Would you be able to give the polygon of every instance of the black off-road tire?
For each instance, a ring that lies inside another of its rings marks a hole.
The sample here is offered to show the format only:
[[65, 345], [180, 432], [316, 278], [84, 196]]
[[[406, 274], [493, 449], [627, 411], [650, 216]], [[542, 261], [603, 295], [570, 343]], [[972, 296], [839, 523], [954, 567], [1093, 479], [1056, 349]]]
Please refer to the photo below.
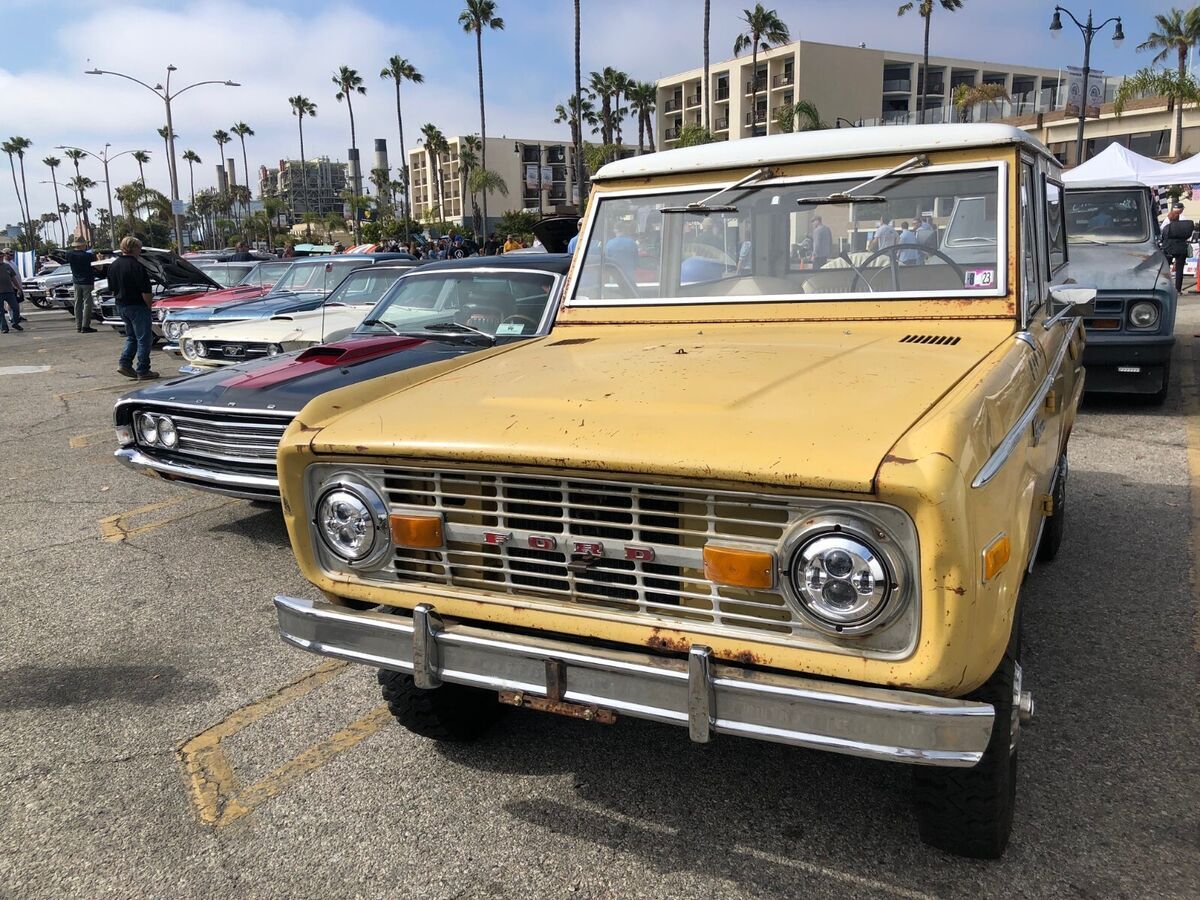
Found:
[[958, 856], [980, 859], [998, 859], [1003, 855], [1011, 833], [1017, 783], [1018, 753], [1012, 746], [1013, 691], [1020, 654], [1019, 619], [1010, 645], [999, 667], [986, 683], [968, 698], [991, 703], [995, 712], [991, 738], [980, 762], [970, 769], [917, 766], [913, 768], [916, 811], [921, 839], [924, 843]]
[[495, 692], [451, 684], [428, 690], [416, 687], [412, 676], [388, 670], [379, 670], [378, 677], [383, 697], [392, 715], [401, 726], [418, 735], [438, 741], [459, 743], [477, 740], [485, 735], [505, 711]]
[[1045, 522], [1036, 558], [1040, 562], [1051, 562], [1057, 557], [1065, 536], [1069, 469], [1065, 453], [1058, 463], [1059, 469], [1053, 492], [1053, 513]]

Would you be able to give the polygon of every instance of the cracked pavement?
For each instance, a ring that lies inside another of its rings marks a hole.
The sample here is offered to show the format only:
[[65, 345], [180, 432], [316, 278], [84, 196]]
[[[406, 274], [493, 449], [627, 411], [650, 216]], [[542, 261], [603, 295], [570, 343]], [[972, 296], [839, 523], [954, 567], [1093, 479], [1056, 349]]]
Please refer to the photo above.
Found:
[[[1004, 860], [985, 864], [951, 858], [921, 846], [910, 813], [905, 768], [722, 737], [709, 746], [691, 745], [681, 729], [624, 719], [607, 728], [515, 710], [480, 744], [438, 747], [386, 723], [223, 828], [202, 825], [177, 751], [185, 742], [256, 702], [262, 715], [222, 740], [213, 783], [243, 795], [323, 740], [372, 715], [380, 701], [372, 672], [350, 665], [285, 703], [273, 699], [320, 663], [278, 641], [270, 599], [277, 592], [315, 596], [297, 572], [278, 513], [145, 479], [115, 464], [106, 439], [71, 448], [70, 438], [107, 429], [113, 400], [132, 385], [114, 375], [119, 341], [110, 331], [78, 336], [64, 313], [34, 314], [26, 334], [0, 336], [0, 365], [51, 365], [47, 373], [0, 376], [0, 427], [6, 462], [0, 469], [0, 648], [0, 897], [177, 897], [203, 896], [610, 897], [1195, 897], [1200, 878], [1200, 653], [1183, 380], [1199, 352], [1200, 297], [1184, 298], [1172, 394], [1161, 411], [1120, 400], [1087, 401], [1072, 442], [1069, 536], [1059, 561], [1036, 570], [1026, 586], [1025, 677], [1037, 700], [1038, 717], [1023, 735], [1015, 835]], [[148, 528], [131, 539], [104, 539], [99, 522], [124, 513]], [[155, 354], [155, 368], [170, 372], [170, 360]]]

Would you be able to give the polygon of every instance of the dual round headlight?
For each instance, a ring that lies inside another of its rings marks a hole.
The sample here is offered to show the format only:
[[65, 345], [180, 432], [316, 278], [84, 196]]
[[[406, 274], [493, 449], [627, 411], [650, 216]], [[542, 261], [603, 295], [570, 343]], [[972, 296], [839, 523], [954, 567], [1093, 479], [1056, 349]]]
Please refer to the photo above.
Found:
[[168, 340], [179, 340], [182, 336], [190, 327], [189, 322], [173, 321], [168, 319], [163, 326], [164, 333]]
[[168, 416], [144, 412], [136, 414], [135, 425], [138, 439], [140, 443], [149, 446], [160, 446], [167, 449], [174, 449], [178, 444], [178, 432], [174, 421]]
[[786, 540], [786, 568], [783, 581], [785, 593], [805, 619], [821, 631], [840, 636], [852, 636], [876, 630], [889, 622], [902, 606], [906, 572], [902, 558], [889, 547], [882, 532], [868, 524], [850, 520], [831, 519], [813, 521]]
[[366, 569], [377, 567], [386, 559], [391, 547], [387, 504], [376, 489], [365, 481], [355, 476], [337, 476], [321, 487], [315, 504], [313, 522], [318, 536], [325, 548], [338, 560], [356, 569]]
[[1140, 301], [1133, 304], [1129, 311], [1129, 323], [1133, 328], [1142, 329], [1154, 328], [1158, 324], [1160, 312], [1157, 304], [1149, 301]]

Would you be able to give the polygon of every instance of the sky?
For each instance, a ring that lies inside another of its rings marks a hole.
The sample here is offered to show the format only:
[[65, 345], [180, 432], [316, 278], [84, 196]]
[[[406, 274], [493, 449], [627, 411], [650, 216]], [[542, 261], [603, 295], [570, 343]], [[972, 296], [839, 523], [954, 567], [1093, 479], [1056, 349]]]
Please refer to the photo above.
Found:
[[[348, 110], [335, 100], [331, 75], [343, 63], [359, 70], [369, 93], [354, 98], [356, 130], [366, 169], [375, 137], [387, 138], [392, 165], [399, 161], [394, 85], [379, 78], [379, 71], [395, 53], [409, 59], [425, 77], [424, 84], [403, 86], [406, 143], [411, 148], [423, 123], [432, 122], [448, 135], [479, 132], [475, 39], [456, 24], [462, 0], [374, 0], [370, 3], [305, 0], [191, 0], [187, 3], [131, 0], [109, 5], [71, 0], [0, 0], [0, 32], [6, 36], [0, 56], [0, 138], [23, 134], [34, 142], [24, 161], [33, 216], [55, 208], [48, 169], [39, 161], [65, 143], [96, 151], [149, 150], [152, 159], [145, 172], [148, 185], [169, 194], [164, 150], [155, 129], [165, 124], [163, 104], [144, 88], [115, 77], [83, 75], [91, 67], [121, 71], [154, 85], [170, 63], [178, 67], [172, 87], [210, 79], [236, 80], [242, 87], [205, 86], [186, 93], [172, 105], [179, 154], [190, 147], [204, 160], [195, 170], [196, 190], [214, 185], [217, 154], [212, 132], [243, 120], [257, 133], [246, 141], [251, 170], [298, 154], [297, 128], [286, 99], [299, 92], [317, 103], [318, 115], [305, 121], [305, 153], [344, 161], [350, 143]], [[554, 108], [573, 91], [573, 0], [496, 0], [506, 28], [484, 34], [488, 135], [568, 141], [567, 127], [553, 124]], [[610, 64], [645, 82], [702, 65], [702, 0], [581, 0], [583, 75]], [[961, 12], [935, 12], [931, 41], [932, 54], [1057, 68], [1082, 62], [1082, 37], [1068, 24], [1057, 42], [1047, 32], [1054, 0], [967, 0]], [[796, 38], [911, 52], [922, 50], [921, 19], [896, 16], [897, 0], [768, 0]], [[1169, 0], [1093, 0], [1096, 20], [1122, 14], [1128, 40], [1114, 49], [1107, 30], [1093, 45], [1092, 65], [1111, 74], [1125, 74], [1150, 63], [1151, 54], [1134, 50], [1152, 28], [1154, 14], [1171, 9]], [[710, 42], [713, 62], [730, 58], [745, 0], [712, 0]], [[21, 219], [9, 172], [0, 172], [0, 224]], [[109, 166], [114, 187], [137, 179], [137, 165], [127, 154]], [[101, 164], [88, 159], [83, 174], [102, 182]], [[241, 169], [241, 149], [236, 142], [224, 148]], [[187, 166], [180, 162], [181, 193], [187, 197]], [[105, 205], [103, 187], [89, 195], [96, 207]], [[1087, 6], [1071, 9], [1086, 17]]]

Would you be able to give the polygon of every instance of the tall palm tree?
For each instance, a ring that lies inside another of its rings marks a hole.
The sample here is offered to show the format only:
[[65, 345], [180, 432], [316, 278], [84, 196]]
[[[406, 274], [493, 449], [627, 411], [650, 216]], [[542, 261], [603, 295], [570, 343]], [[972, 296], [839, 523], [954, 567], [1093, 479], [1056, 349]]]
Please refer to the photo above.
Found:
[[[478, 83], [480, 110], [481, 168], [487, 169], [486, 121], [485, 112], [483, 59], [482, 52], [482, 34], [485, 28], [493, 30], [503, 30], [505, 26], [503, 19], [496, 15], [496, 0], [465, 0], [465, 8], [460, 12], [458, 23], [466, 33], [474, 33], [476, 37]], [[482, 195], [482, 209], [484, 229], [487, 230], [487, 191]]]
[[401, 103], [401, 85], [404, 80], [418, 85], [424, 81], [423, 77], [407, 59], [394, 54], [388, 61], [388, 65], [381, 70], [380, 77], [384, 79], [391, 79], [395, 82], [396, 98], [396, 108], [400, 145], [400, 180], [403, 186], [402, 191], [403, 204], [402, 211], [405, 222], [404, 240], [406, 244], [410, 238], [408, 231], [408, 223], [411, 218], [411, 203], [409, 195], [409, 187], [408, 160], [405, 145]]
[[60, 234], [63, 246], [66, 246], [66, 239], [65, 222], [62, 217], [63, 209], [59, 194], [56, 170], [61, 163], [60, 159], [52, 155], [43, 159], [42, 162], [49, 168], [51, 172], [55, 198], [55, 208], [58, 213], [58, 219], [60, 227]]
[[24, 205], [28, 235], [31, 243], [29, 249], [34, 249], [33, 242], [36, 236], [28, 198], [26, 176], [24, 168], [24, 155], [26, 150], [32, 147], [32, 141], [22, 136], [15, 136], [9, 139], [9, 144], [18, 158], [21, 177], [21, 190], [24, 200]]
[[[574, 91], [572, 107], [578, 120], [584, 101], [581, 80], [581, 33], [580, 0], [574, 0]], [[583, 157], [582, 132], [581, 123], [577, 121], [574, 132], [575, 180], [580, 206], [585, 198], [584, 185], [587, 179], [586, 166]]]
[[1164, 97], [1177, 113], [1174, 141], [1176, 161], [1180, 156], [1182, 143], [1178, 126], [1179, 119], [1183, 106], [1200, 104], [1200, 83], [1188, 73], [1160, 69], [1144, 68], [1123, 79], [1114, 99], [1114, 113], [1120, 117], [1129, 101], [1137, 97], [1152, 96]]
[[[72, 161], [76, 175], [73, 183], [77, 185], [82, 178], [80, 170], [80, 161], [86, 156], [82, 150], [70, 148], [64, 151], [64, 155]], [[84, 229], [86, 229], [86, 236], [90, 243], [92, 237], [90, 222], [87, 213], [87, 205], [81, 191], [76, 186], [76, 192]]]
[[202, 158], [194, 151], [188, 148], [182, 155], [183, 160], [189, 165], [189, 183], [190, 205], [190, 211], [193, 216], [195, 215], [195, 206], [196, 202], [194, 184], [194, 164], [202, 164]]
[[649, 152], [655, 152], [655, 146], [653, 132], [653, 114], [656, 106], [657, 88], [656, 84], [652, 82], [639, 82], [633, 81], [628, 88], [628, 97], [631, 109], [637, 115], [638, 127], [638, 151], [640, 155], [643, 151], [644, 144], [648, 142]]
[[132, 152], [132, 158], [137, 162], [139, 170], [139, 179], [143, 189], [147, 188], [144, 176], [144, 165], [149, 162], [151, 158], [148, 151], [140, 150]]
[[703, 70], [702, 93], [702, 125], [711, 130], [711, 113], [709, 96], [710, 88], [710, 50], [709, 46], [710, 26], [710, 0], [704, 0], [703, 35]]
[[471, 179], [473, 174], [480, 169], [479, 151], [480, 147], [480, 139], [472, 134], [464, 137], [460, 146], [458, 163], [459, 167], [460, 196], [469, 196], [472, 212], [472, 229], [478, 241], [481, 215], [477, 199], [477, 192], [470, 188]]
[[948, 12], [956, 11], [962, 8], [964, 0], [909, 0], [898, 8], [897, 15], [902, 16], [915, 9], [924, 21], [924, 33], [923, 62], [919, 77], [918, 91], [920, 98], [920, 107], [918, 115], [918, 121], [923, 124], [925, 119], [927, 100], [927, 78], [929, 62], [930, 29], [931, 17], [935, 6], [940, 6]]
[[[1185, 12], [1174, 8], [1167, 13], [1155, 15], [1156, 29], [1148, 35], [1147, 40], [1137, 46], [1137, 51], [1158, 50], [1152, 62], [1159, 63], [1167, 59], [1173, 49], [1177, 54], [1177, 73], [1182, 78], [1187, 72], [1187, 62], [1190, 49], [1200, 38], [1200, 6], [1194, 6]], [[1174, 147], [1173, 156], [1177, 162], [1182, 157], [1182, 104], [1175, 103]]]
[[[245, 142], [245, 138], [254, 136], [256, 134], [249, 125], [243, 122], [237, 122], [229, 128], [231, 133], [238, 136], [241, 146], [243, 158], [243, 177], [245, 185], [249, 190], [251, 185]], [[247, 200], [246, 212], [249, 212]]]
[[93, 240], [88, 213], [90, 202], [86, 197], [86, 191], [97, 186], [95, 181], [85, 176], [79, 175], [69, 181], [68, 185], [73, 188], [79, 198], [78, 207], [89, 242]]
[[232, 138], [227, 132], [221, 129], [217, 129], [212, 133], [212, 138], [218, 145], [218, 164], [224, 166], [224, 156], [223, 147], [227, 144], [231, 142]]
[[26, 230], [28, 236], [29, 220], [26, 206], [23, 201], [17, 176], [16, 167], [14, 158], [18, 150], [11, 139], [2, 143], [0, 149], [9, 157], [10, 167], [14, 188], [14, 192], [17, 199], [23, 226]]
[[597, 117], [600, 128], [601, 145], [607, 146], [612, 144], [613, 122], [611, 80], [609, 75], [616, 71], [610, 67], [606, 67], [603, 71], [599, 72], [594, 71], [589, 74], [589, 89], [599, 99], [600, 107]]
[[555, 108], [556, 117], [552, 120], [556, 124], [568, 124], [571, 131], [573, 145], [579, 146], [582, 144], [581, 129], [583, 125], [587, 125], [594, 131], [598, 121], [594, 106], [590, 98], [590, 92], [584, 88], [581, 93], [581, 103], [576, 105], [574, 96], [569, 98], [566, 104], [558, 104]]
[[[301, 95], [296, 95], [289, 98], [289, 104], [293, 113], [298, 119], [300, 146], [300, 155], [301, 177], [305, 198], [305, 212], [311, 211], [307, 188], [306, 164], [303, 137], [303, 120], [304, 116], [315, 117], [317, 113], [317, 105], [309, 99]], [[293, 223], [296, 219], [295, 196], [295, 189], [291, 191], [293, 202], [292, 215]], [[307, 222], [306, 235], [311, 242], [311, 222]]]
[[618, 70], [614, 74], [613, 79], [614, 101], [614, 144], [622, 144], [622, 126], [624, 118], [628, 113], [629, 109], [621, 107], [621, 97], [623, 93], [628, 100], [629, 91], [635, 83], [627, 73]]
[[[351, 149], [357, 152], [355, 124], [352, 103], [352, 94], [357, 93], [364, 96], [367, 91], [362, 78], [355, 69], [342, 65], [332, 77], [332, 82], [339, 88], [334, 98], [339, 102], [345, 100], [349, 112], [351, 131]], [[357, 197], [362, 195], [361, 161], [353, 169], [352, 194]], [[360, 242], [358, 216], [354, 215], [353, 225], [355, 244]]]
[[441, 155], [448, 151], [448, 142], [441, 131], [432, 123], [427, 123], [421, 127], [427, 156], [430, 161], [430, 169], [436, 183], [438, 198], [439, 216], [445, 220], [444, 199], [444, 187], [442, 179], [441, 160]]
[[742, 21], [747, 30], [736, 37], [733, 50], [735, 56], [749, 48], [752, 53], [752, 71], [751, 75], [752, 95], [751, 109], [752, 113], [757, 111], [758, 80], [757, 73], [757, 57], [760, 50], [765, 51], [790, 41], [790, 34], [788, 28], [774, 9], [767, 10], [758, 2], [753, 9], [744, 9]]

